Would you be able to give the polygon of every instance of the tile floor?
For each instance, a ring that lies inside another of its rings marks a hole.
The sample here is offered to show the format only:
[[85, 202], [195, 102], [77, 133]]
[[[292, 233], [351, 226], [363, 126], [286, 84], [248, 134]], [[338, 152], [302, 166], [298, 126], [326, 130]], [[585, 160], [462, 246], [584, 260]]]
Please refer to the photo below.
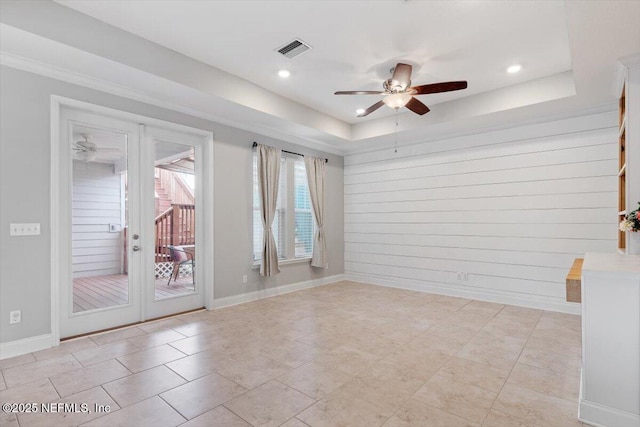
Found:
[[[89, 411], [73, 413], [1, 414], [1, 426], [213, 426], [417, 426], [566, 427], [583, 425], [576, 420], [581, 354], [580, 318], [576, 316], [349, 282], [343, 282], [210, 312], [203, 311], [66, 342], [59, 347], [0, 361], [0, 401], [89, 403]], [[96, 411], [95, 405], [109, 405], [110, 413]]]

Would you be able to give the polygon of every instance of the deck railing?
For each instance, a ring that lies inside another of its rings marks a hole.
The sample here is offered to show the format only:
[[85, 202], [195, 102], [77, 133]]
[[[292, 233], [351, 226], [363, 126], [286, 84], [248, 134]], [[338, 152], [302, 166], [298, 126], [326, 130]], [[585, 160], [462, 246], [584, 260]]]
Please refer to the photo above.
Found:
[[195, 206], [184, 204], [173, 204], [170, 208], [156, 217], [155, 222], [155, 258], [156, 262], [166, 262], [170, 261], [170, 253], [167, 245], [191, 245], [195, 244]]

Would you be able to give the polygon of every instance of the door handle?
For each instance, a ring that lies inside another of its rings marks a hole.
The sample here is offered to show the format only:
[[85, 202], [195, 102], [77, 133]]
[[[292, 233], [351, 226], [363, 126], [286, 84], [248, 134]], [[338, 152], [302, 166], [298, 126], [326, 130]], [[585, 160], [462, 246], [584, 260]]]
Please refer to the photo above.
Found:
[[136, 245], [132, 247], [132, 249], [135, 253], [136, 252], [141, 250], [140, 246]]

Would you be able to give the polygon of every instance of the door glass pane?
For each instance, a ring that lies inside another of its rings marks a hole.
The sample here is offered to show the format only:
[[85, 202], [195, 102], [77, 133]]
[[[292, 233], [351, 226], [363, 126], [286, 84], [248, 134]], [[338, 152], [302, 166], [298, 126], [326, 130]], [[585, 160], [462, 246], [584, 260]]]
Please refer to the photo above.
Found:
[[167, 298], [186, 293], [194, 293], [196, 288], [195, 271], [197, 261], [196, 247], [195, 186], [195, 147], [162, 141], [155, 141], [155, 166], [154, 171], [155, 195], [155, 299]]
[[127, 304], [129, 300], [129, 284], [127, 270], [126, 234], [127, 230], [127, 136], [115, 132], [80, 126], [74, 126], [72, 142], [72, 266], [73, 288], [73, 313]]

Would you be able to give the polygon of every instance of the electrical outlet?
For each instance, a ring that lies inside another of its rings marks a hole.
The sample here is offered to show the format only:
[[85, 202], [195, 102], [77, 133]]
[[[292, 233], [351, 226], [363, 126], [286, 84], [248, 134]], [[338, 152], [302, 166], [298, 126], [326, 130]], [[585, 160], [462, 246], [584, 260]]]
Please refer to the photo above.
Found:
[[15, 310], [17, 311], [11, 311], [10, 314], [10, 324], [16, 324], [21, 323], [21, 311], [19, 310]]
[[40, 235], [40, 223], [10, 223], [10, 236], [21, 236], [36, 235]]
[[242, 279], [243, 283], [247, 283], [248, 281], [248, 277], [247, 275], [243, 275]]

